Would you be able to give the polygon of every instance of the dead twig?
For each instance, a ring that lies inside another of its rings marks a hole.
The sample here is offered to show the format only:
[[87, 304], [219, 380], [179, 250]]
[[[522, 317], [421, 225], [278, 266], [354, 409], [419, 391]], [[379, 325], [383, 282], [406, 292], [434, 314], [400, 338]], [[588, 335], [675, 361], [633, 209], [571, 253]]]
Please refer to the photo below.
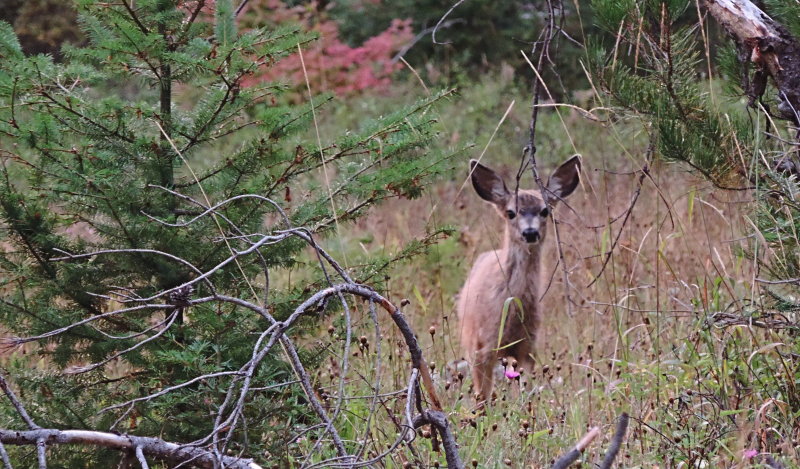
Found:
[[579, 458], [585, 448], [599, 435], [600, 431], [599, 427], [592, 427], [577, 443], [574, 448], [558, 459], [551, 468], [554, 469], [566, 469]]
[[454, 4], [453, 4], [449, 10], [440, 18], [436, 25], [433, 29], [431, 34], [433, 43], [439, 45], [444, 45], [452, 43], [450, 42], [438, 42], [436, 39], [436, 33], [438, 29], [442, 26], [447, 18], [456, 8], [462, 4], [466, 0], [459, 0]]
[[0, 376], [0, 387], [6, 395], [23, 420], [31, 430], [36, 430], [40, 428], [31, 418], [22, 404], [11, 389], [8, 383], [1, 373]]
[[610, 469], [621, 447], [622, 441], [626, 433], [629, 422], [629, 417], [627, 413], [622, 413], [619, 418], [615, 433], [612, 438], [610, 447], [609, 447], [603, 460], [598, 469]]

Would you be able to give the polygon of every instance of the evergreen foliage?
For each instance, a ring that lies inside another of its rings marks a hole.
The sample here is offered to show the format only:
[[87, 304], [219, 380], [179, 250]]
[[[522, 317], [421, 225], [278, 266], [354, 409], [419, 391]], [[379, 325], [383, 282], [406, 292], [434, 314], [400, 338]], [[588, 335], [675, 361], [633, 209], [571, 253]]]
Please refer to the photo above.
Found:
[[736, 173], [742, 174], [739, 154], [740, 142], [752, 140], [753, 134], [749, 121], [744, 116], [726, 113], [715, 106], [706, 82], [697, 79], [705, 67], [700, 31], [691, 20], [695, 12], [687, 1], [645, 2], [638, 8], [629, 8], [628, 2], [616, 0], [596, 0], [592, 3], [601, 27], [607, 31], [620, 32], [619, 41], [611, 47], [596, 42], [588, 47], [590, 72], [619, 113], [639, 119], [643, 123], [659, 154], [668, 160], [684, 162], [717, 184], [725, 187]]
[[[794, 257], [795, 247], [788, 247], [786, 242], [796, 238], [770, 235], [779, 227], [794, 224], [793, 205], [784, 205], [783, 196], [791, 198], [794, 191], [787, 185], [787, 177], [794, 179], [796, 174], [776, 171], [777, 163], [788, 157], [793, 160], [795, 151], [785, 143], [794, 138], [794, 131], [773, 114], [778, 107], [777, 91], [771, 81], [762, 97], [757, 100], [752, 97], [753, 72], [748, 52], [743, 55], [729, 42], [712, 56], [713, 61], [706, 62], [704, 51], [707, 43], [720, 40], [700, 31], [694, 3], [685, 0], [647, 1], [634, 8], [626, 0], [594, 0], [592, 4], [600, 26], [605, 30], [621, 33], [613, 47], [596, 42], [588, 50], [591, 74], [620, 115], [638, 118], [655, 144], [659, 155], [668, 160], [683, 162], [722, 187], [751, 186], [767, 194], [761, 201], [759, 219], [771, 219], [770, 226], [760, 226], [770, 244], [781, 254], [776, 265], [764, 266], [771, 270], [780, 265], [788, 266], [784, 256]], [[766, 12], [781, 21], [790, 31], [797, 32], [796, 19], [800, 17], [800, 7], [794, 2], [772, 0], [765, 3]], [[697, 80], [710, 72], [721, 75], [723, 80]], [[797, 277], [799, 270], [783, 270], [779, 278]], [[718, 93], [720, 84], [726, 94]], [[768, 133], [781, 138], [768, 138]]]
[[[268, 67], [312, 38], [286, 27], [237, 32], [232, 1], [217, 0], [215, 15], [209, 15], [202, 2], [155, 0], [113, 3], [79, 0], [80, 23], [90, 45], [65, 47], [62, 64], [45, 55], [25, 55], [10, 25], [0, 22], [0, 212], [2, 228], [0, 325], [20, 337], [41, 334], [120, 306], [97, 296], [125, 287], [130, 295], [144, 297], [179, 285], [197, 275], [191, 268], [145, 250], [158, 250], [183, 258], [204, 271], [249, 244], [244, 240], [220, 242], [220, 230], [209, 216], [185, 225], [204, 209], [170, 192], [175, 190], [207, 205], [240, 195], [256, 194], [279, 201], [293, 224], [325, 236], [335, 225], [357, 219], [370, 207], [389, 197], [417, 197], [426, 183], [442, 170], [447, 156], [425, 152], [426, 145], [437, 133], [430, 105], [445, 95], [439, 94], [393, 114], [374, 119], [319, 149], [313, 131], [312, 106], [282, 99], [285, 86], [276, 82], [245, 88], [241, 82], [261, 67]], [[162, 389], [206, 372], [236, 370], [251, 357], [253, 341], [264, 328], [263, 320], [232, 306], [209, 305], [190, 308], [166, 334], [92, 371], [77, 373], [79, 366], [117, 355], [141, 340], [135, 335], [167, 320], [164, 310], [145, 309], [69, 330], [34, 349], [41, 359], [35, 368], [28, 357], [18, 355], [9, 369], [36, 421], [48, 427], [108, 429], [120, 415], [112, 412], [97, 414], [98, 409]], [[168, 441], [189, 442], [209, 432], [216, 404], [223, 400], [228, 378], [221, 376], [136, 406], [115, 428], [119, 431], [158, 436]], [[259, 262], [229, 263], [213, 276], [218, 293], [253, 300], [253, 292], [270, 291], [266, 302], [280, 319], [322, 281], [319, 273], [306, 273], [307, 284], [279, 282], [270, 289], [262, 269], [276, 269], [278, 278], [290, 267], [301, 270], [302, 243], [289, 241], [261, 248]], [[292, 432], [276, 423], [306, 418], [301, 397], [282, 387], [248, 408], [248, 425], [233, 440], [247, 443], [249, 455], [266, 454], [286, 443]], [[243, 198], [220, 209], [220, 214], [247, 233], [268, 232], [283, 227], [274, 206], [254, 198]], [[115, 452], [55, 446], [47, 451], [60, 467], [110, 467], [120, 460]], [[276, 355], [256, 374], [259, 387], [293, 379], [289, 367]], [[352, 273], [356, 279], [373, 279], [396, 258], [366, 260]], [[63, 262], [54, 260], [66, 254], [125, 248], [131, 252]], [[440, 234], [434, 233], [397, 256], [412, 256]], [[13, 456], [33, 466], [34, 454], [20, 449]], [[313, 176], [324, 166], [331, 178], [326, 186]], [[9, 426], [19, 426], [6, 406], [0, 413]], [[317, 109], [331, 98], [315, 97]], [[224, 235], [235, 235], [229, 225], [223, 225]]]

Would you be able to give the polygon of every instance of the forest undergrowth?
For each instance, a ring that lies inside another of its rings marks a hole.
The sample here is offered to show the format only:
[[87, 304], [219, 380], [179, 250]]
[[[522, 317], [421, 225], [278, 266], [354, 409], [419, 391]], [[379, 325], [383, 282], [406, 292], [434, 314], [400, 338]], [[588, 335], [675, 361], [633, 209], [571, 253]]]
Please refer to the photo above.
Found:
[[[496, 402], [482, 413], [476, 408], [469, 371], [462, 366], [454, 304], [459, 289], [477, 255], [501, 244], [503, 220], [466, 184], [467, 160], [482, 155], [482, 162], [503, 169], [507, 180], [513, 179], [527, 134], [529, 110], [525, 92], [504, 79], [490, 79], [461, 89], [459, 95], [440, 109], [443, 131], [438, 144], [467, 149], [454, 162], [453, 176], [430, 187], [421, 199], [391, 201], [329, 241], [333, 249], [345, 247], [345, 258], [392, 254], [409, 241], [440, 227], [452, 227], [452, 234], [421, 259], [398, 266], [387, 280], [387, 295], [396, 302], [407, 299], [406, 312], [419, 337], [453, 423], [465, 462], [478, 467], [547, 467], [591, 427], [600, 426], [602, 435], [584, 454], [585, 463], [599, 463], [623, 411], [631, 416], [630, 430], [618, 461], [621, 467], [755, 467], [763, 462], [762, 453], [780, 453], [795, 461], [796, 403], [783, 400], [777, 391], [795, 388], [789, 341], [791, 312], [767, 308], [761, 301], [781, 296], [780, 287], [765, 289], [756, 281], [763, 258], [752, 220], [753, 192], [717, 189], [710, 182], [695, 177], [678, 164], [648, 163], [647, 140], [632, 128], [593, 121], [570, 109], [541, 115], [540, 165], [548, 170], [573, 153], [583, 155], [582, 187], [556, 213], [565, 265], [560, 265], [552, 232], [547, 239], [543, 329], [537, 347], [537, 366], [528, 383], [503, 378], [496, 390]], [[348, 380], [351, 395], [368, 395], [378, 372], [383, 388], [403, 393], [407, 355], [400, 335], [392, 331], [381, 352], [382, 367], [374, 367], [375, 351], [369, 347], [371, 325], [364, 314], [361, 321], [360, 343], [351, 350], [358, 377]], [[387, 467], [417, 462], [431, 468], [444, 463], [444, 455], [433, 450], [430, 432], [423, 430], [408, 450], [395, 453]], [[338, 365], [331, 356], [317, 374], [321, 390], [336, 384]], [[349, 111], [337, 110], [322, 119], [322, 134], [341, 131]], [[396, 437], [400, 429], [375, 425], [374, 448], [381, 448]], [[380, 111], [399, 97], [354, 100], [353, 107]], [[349, 413], [354, 425], [366, 419], [367, 408], [354, 402]], [[323, 341], [341, 342], [334, 317]], [[389, 394], [382, 401], [386, 412], [402, 412]], [[510, 104], [513, 108], [490, 143], [490, 137]], [[570, 285], [565, 289], [562, 273], [565, 267]], [[533, 186], [532, 178], [526, 176], [520, 185]]]
[[[564, 265], [560, 265], [552, 231], [546, 241], [543, 331], [537, 344], [536, 369], [528, 381], [501, 379], [496, 388], [496, 401], [483, 412], [476, 408], [469, 371], [462, 366], [454, 298], [478, 254], [500, 245], [503, 220], [474, 193], [466, 178], [468, 159], [478, 157], [513, 180], [527, 136], [529, 117], [528, 95], [506, 73], [464, 85], [437, 110], [441, 134], [434, 145], [452, 154], [452, 175], [426, 187], [422, 198], [390, 200], [354, 224], [344, 224], [323, 245], [351, 269], [367, 258], [393, 258], [410, 242], [444, 229], [449, 235], [412, 260], [398, 263], [383, 280], [386, 296], [404, 310], [420, 341], [454, 430], [463, 460], [471, 467], [548, 467], [591, 427], [600, 426], [601, 434], [582, 456], [586, 464], [600, 462], [621, 413], [629, 413], [632, 422], [617, 463], [622, 467], [759, 467], [762, 453], [783, 453], [788, 468], [796, 457], [797, 428], [794, 422], [800, 402], [781, 398], [795, 395], [794, 347], [790, 343], [792, 310], [765, 312], [761, 299], [781, 299], [780, 285], [764, 288], [755, 281], [765, 254], [754, 229], [752, 192], [720, 189], [690, 173], [679, 164], [649, 163], [647, 139], [634, 128], [586, 119], [586, 115], [566, 108], [545, 111], [540, 118], [540, 165], [547, 171], [576, 152], [583, 157], [582, 187], [555, 214], [563, 247]], [[350, 376], [346, 377], [342, 438], [366, 445], [371, 457], [388, 448], [401, 432], [409, 355], [401, 336], [386, 317], [381, 318], [382, 347], [373, 346], [374, 329], [366, 304], [355, 304]], [[321, 139], [345, 134], [361, 115], [379, 116], [390, 112], [424, 89], [412, 75], [389, 95], [353, 97], [341, 106], [323, 108], [318, 117]], [[342, 318], [337, 313], [310, 334], [306, 344], [320, 350], [314, 386], [329, 405], [339, 395], [340, 349], [344, 341]], [[388, 455], [384, 467], [443, 467], [445, 454], [424, 427], [413, 441]], [[272, 280], [277, 292], [304, 280], [302, 259], [296, 272]], [[286, 449], [289, 455], [307, 455], [315, 441], [299, 437]], [[2, 358], [4, 364], [32, 351], [27, 345]], [[381, 384], [377, 412], [370, 407], [376, 381]], [[533, 187], [532, 177], [524, 177], [521, 187]], [[48, 369], [47, 361], [38, 360], [38, 368]], [[563, 268], [570, 286], [563, 285]]]

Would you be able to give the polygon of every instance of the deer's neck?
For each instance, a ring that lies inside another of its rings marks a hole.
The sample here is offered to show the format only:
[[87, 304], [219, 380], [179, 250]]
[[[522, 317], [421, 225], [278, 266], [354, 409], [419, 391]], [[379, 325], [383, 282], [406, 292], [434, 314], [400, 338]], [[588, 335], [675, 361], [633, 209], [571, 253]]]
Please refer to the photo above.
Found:
[[508, 289], [511, 294], [527, 302], [538, 302], [541, 267], [541, 250], [542, 242], [532, 244], [519, 240], [512, 239], [510, 233], [506, 230], [504, 246], [501, 257], [501, 262]]

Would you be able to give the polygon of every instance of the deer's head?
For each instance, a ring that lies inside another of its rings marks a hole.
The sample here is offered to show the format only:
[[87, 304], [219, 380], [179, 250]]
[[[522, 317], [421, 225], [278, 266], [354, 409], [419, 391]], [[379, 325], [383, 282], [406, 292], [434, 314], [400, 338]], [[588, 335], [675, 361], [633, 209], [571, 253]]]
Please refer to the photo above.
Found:
[[546, 232], [546, 225], [550, 210], [558, 201], [567, 197], [575, 190], [579, 182], [581, 165], [579, 156], [575, 155], [560, 165], [549, 178], [543, 194], [537, 190], [520, 190], [516, 193], [509, 191], [503, 179], [496, 172], [474, 160], [470, 161], [471, 180], [476, 191], [480, 197], [494, 205], [506, 220], [512, 240], [535, 244], [543, 240]]

